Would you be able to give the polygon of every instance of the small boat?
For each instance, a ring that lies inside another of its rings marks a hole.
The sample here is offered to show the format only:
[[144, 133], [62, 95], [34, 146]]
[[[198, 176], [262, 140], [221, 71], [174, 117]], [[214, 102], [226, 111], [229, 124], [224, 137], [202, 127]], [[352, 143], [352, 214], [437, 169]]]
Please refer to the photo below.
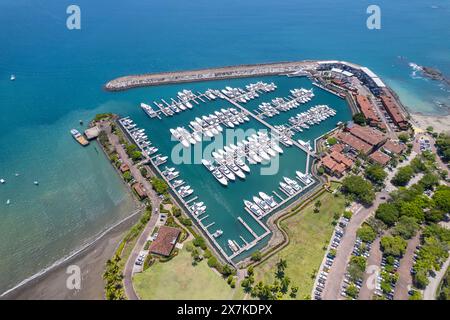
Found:
[[16, 78], [17, 77], [13, 74], [11, 74], [10, 79], [10, 81], [14, 81]]
[[7, 198], [6, 205], [10, 205], [11, 202], [9, 198], [8, 200]]
[[223, 231], [219, 229], [217, 231], [212, 234], [214, 238], [216, 238], [222, 235], [223, 233]]
[[2, 179], [0, 179], [0, 184], [2, 184], [6, 183], [6, 180]]
[[83, 136], [81, 134], [78, 130], [74, 129], [71, 129], [70, 132], [73, 137], [77, 142], [83, 146], [85, 146], [89, 144], [89, 141]]
[[239, 251], [239, 247], [236, 244], [236, 243], [231, 240], [228, 240], [228, 245], [230, 249], [234, 252], [235, 252]]

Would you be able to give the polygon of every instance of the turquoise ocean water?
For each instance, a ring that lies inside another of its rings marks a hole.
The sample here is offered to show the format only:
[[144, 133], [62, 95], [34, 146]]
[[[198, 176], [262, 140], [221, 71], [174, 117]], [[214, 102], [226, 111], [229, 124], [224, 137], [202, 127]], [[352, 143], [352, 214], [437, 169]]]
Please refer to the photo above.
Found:
[[[448, 75], [450, 70], [450, 4], [446, 1], [393, 1], [381, 0], [377, 2], [382, 11], [382, 30], [370, 31], [365, 26], [369, 1], [287, 1], [263, 0], [193, 1], [188, 4], [180, 0], [148, 1], [76, 1], [82, 13], [81, 31], [69, 31], [66, 27], [66, 8], [72, 1], [45, 1], [3, 0], [0, 5], [0, 177], [8, 180], [0, 189], [0, 290], [4, 291], [69, 253], [134, 209], [134, 205], [123, 184], [95, 146], [80, 148], [67, 133], [73, 126], [82, 129], [78, 124], [79, 119], [87, 121], [99, 112], [109, 111], [132, 116], [141, 125], [151, 130], [151, 121], [137, 108], [140, 101], [172, 96], [176, 86], [137, 89], [121, 93], [106, 93], [101, 86], [115, 76], [137, 73], [286, 60], [321, 59], [341, 59], [366, 65], [379, 75], [400, 94], [401, 99], [413, 111], [442, 115], [444, 110], [436, 106], [438, 101], [450, 105], [448, 88], [414, 75], [409, 63], [434, 66]], [[227, 191], [247, 197], [245, 183], [239, 182]], [[198, 189], [208, 181], [206, 177], [190, 184]], [[234, 208], [223, 202], [224, 210], [236, 215]], [[289, 168], [291, 156], [286, 153], [286, 164], [281, 168]], [[210, 201], [220, 203], [211, 189]], [[16, 74], [17, 81], [9, 81], [10, 74]], [[324, 94], [323, 99], [331, 102], [335, 99]], [[34, 180], [41, 182], [38, 188], [32, 184]], [[224, 218], [216, 216], [217, 225]], [[11, 206], [5, 205], [7, 199], [11, 200]], [[312, 137], [320, 132], [311, 132]], [[212, 188], [220, 187], [216, 182]]]

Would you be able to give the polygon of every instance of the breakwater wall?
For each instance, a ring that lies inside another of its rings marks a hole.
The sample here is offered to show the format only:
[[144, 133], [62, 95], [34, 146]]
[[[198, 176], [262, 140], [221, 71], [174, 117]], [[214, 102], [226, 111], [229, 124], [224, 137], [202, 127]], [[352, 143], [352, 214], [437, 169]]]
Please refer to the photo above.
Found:
[[304, 70], [317, 68], [317, 61], [298, 61], [296, 62], [283, 62], [260, 64], [241, 65], [185, 71], [153, 73], [138, 75], [132, 75], [120, 77], [110, 81], [103, 87], [108, 91], [120, 91], [138, 87], [153, 86], [178, 83], [228, 79], [233, 78], [256, 77], [261, 76], [287, 74]]

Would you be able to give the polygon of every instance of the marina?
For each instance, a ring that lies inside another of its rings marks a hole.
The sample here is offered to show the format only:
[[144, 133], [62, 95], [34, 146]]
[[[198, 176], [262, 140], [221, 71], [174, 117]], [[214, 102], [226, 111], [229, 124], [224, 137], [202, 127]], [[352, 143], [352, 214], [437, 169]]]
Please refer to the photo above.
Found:
[[[148, 162], [169, 185], [172, 194], [226, 260], [234, 264], [268, 242], [271, 232], [266, 225], [266, 219], [317, 185], [316, 180], [309, 178], [302, 182], [296, 174], [296, 170], [309, 177], [309, 167], [315, 157], [315, 151], [305, 141], [313, 140], [336, 126], [330, 115], [306, 131], [296, 131], [289, 119], [318, 106], [333, 105], [338, 120], [345, 120], [338, 113], [344, 111], [349, 115], [345, 101], [339, 102], [325, 91], [301, 89], [310, 87], [311, 83], [306, 77], [291, 77], [279, 76], [259, 79], [240, 79], [175, 86], [168, 94], [151, 104], [153, 112], [141, 104], [140, 112], [133, 113], [133, 119], [139, 119], [140, 127], [134, 126], [135, 122], [126, 122], [129, 136], [138, 143], [146, 158], [142, 162]], [[273, 104], [276, 97], [284, 97], [293, 107], [296, 95], [303, 96], [309, 91], [310, 101], [298, 102], [298, 107], [286, 108], [279, 99], [279, 114], [275, 117], [262, 116], [255, 111], [263, 103]], [[171, 116], [165, 116], [159, 107], [166, 109], [182, 100], [176, 93], [184, 91], [191, 92], [196, 97], [187, 95], [193, 109], [189, 109], [184, 102], [185, 110], [176, 112]], [[318, 118], [328, 109], [321, 107], [310, 111]], [[244, 135], [228, 140], [229, 133], [241, 129]], [[262, 172], [272, 166], [278, 167], [275, 172], [267, 175]], [[284, 178], [294, 180], [300, 188], [294, 189]], [[174, 150], [178, 150], [179, 156], [174, 157]], [[299, 105], [306, 106], [304, 110], [299, 109]], [[320, 130], [324, 122], [328, 125]], [[247, 207], [244, 200], [249, 202]], [[175, 148], [179, 144], [181, 149]]]

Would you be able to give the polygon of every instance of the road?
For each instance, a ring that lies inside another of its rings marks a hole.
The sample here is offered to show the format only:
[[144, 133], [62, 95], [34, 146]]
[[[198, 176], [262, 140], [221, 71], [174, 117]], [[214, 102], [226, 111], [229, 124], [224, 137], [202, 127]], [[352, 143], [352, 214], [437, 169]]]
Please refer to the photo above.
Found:
[[433, 279], [433, 277], [429, 277], [429, 281], [430, 281], [428, 285], [425, 289], [423, 293], [423, 300], [436, 300], [436, 296], [437, 290], [441, 281], [445, 274], [450, 264], [450, 255], [449, 257], [443, 265], [439, 272], [438, 271]]
[[400, 261], [400, 266], [398, 270], [399, 278], [395, 289], [394, 296], [394, 300], [408, 300], [408, 292], [412, 283], [412, 277], [410, 273], [410, 270], [413, 265], [413, 258], [416, 248], [420, 243], [420, 232], [417, 233], [413, 238], [409, 240], [408, 245], [406, 251], [404, 255]]
[[347, 227], [337, 251], [336, 257], [329, 273], [323, 293], [323, 300], [336, 300], [342, 297], [340, 294], [341, 286], [354, 245], [356, 238], [356, 232], [364, 221], [375, 211], [379, 204], [387, 200], [381, 198], [388, 198], [388, 193], [384, 191], [377, 194], [373, 204], [369, 207], [363, 207], [354, 213]]
[[138, 256], [143, 249], [148, 238], [153, 231], [160, 217], [159, 207], [160, 207], [161, 200], [153, 189], [150, 183], [141, 173], [139, 169], [128, 156], [124, 148], [120, 143], [118, 137], [111, 132], [111, 127], [109, 126], [102, 126], [102, 128], [107, 134], [109, 140], [124, 163], [127, 164], [134, 179], [142, 185], [144, 190], [152, 204], [153, 210], [149, 221], [140, 235], [135, 245], [126, 262], [123, 273], [124, 279], [123, 279], [125, 294], [129, 300], [138, 300], [139, 298], [135, 292], [132, 281], [134, 268], [134, 264]]

